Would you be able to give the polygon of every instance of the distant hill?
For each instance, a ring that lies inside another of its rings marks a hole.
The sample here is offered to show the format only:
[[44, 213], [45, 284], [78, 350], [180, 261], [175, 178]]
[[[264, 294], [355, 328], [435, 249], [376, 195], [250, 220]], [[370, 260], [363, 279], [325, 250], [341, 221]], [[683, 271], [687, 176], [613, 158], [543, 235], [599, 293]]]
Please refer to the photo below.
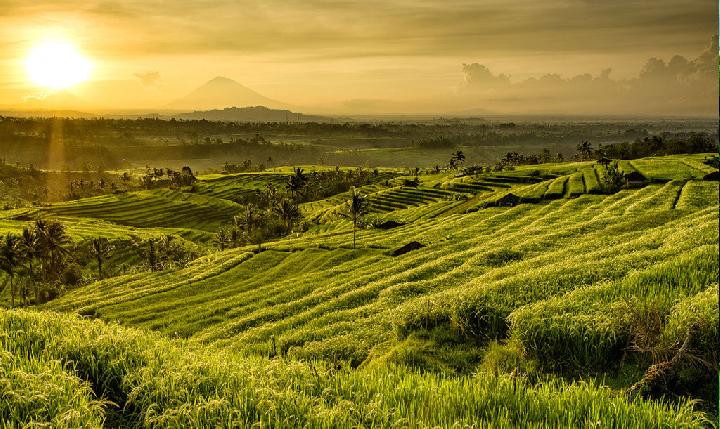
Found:
[[195, 111], [172, 116], [179, 119], [189, 119], [198, 120], [203, 119], [211, 121], [244, 122], [333, 122], [332, 118], [314, 115], [307, 115], [300, 113], [295, 113], [289, 110], [270, 109], [264, 106], [254, 106], [250, 107], [231, 107], [220, 110]]
[[47, 117], [70, 118], [96, 118], [97, 115], [85, 112], [72, 110], [54, 110], [50, 109], [46, 110], [39, 109], [35, 110], [17, 109], [0, 109], [0, 116], [13, 117], [21, 117], [25, 118], [34, 117]]
[[201, 110], [220, 109], [235, 106], [267, 106], [275, 108], [280, 108], [287, 107], [285, 104], [268, 98], [246, 87], [231, 79], [223, 77], [216, 77], [189, 93], [184, 97], [170, 103], [167, 107], [171, 109], [192, 109]]
[[[44, 112], [40, 116], [92, 116], [85, 113], [87, 111], [94, 111], [96, 107], [74, 94], [68, 91], [60, 91], [54, 93], [38, 96], [28, 97], [22, 103], [9, 106], [4, 110], [25, 112], [36, 113]], [[57, 115], [54, 113], [73, 113], [73, 115]]]

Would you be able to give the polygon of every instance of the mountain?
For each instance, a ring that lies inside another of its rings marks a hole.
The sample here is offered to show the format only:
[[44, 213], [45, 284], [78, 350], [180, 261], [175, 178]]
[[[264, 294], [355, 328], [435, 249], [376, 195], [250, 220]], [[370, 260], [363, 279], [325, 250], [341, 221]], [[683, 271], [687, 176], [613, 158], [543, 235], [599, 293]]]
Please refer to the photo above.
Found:
[[314, 115], [307, 115], [286, 110], [271, 109], [264, 106], [256, 106], [252, 107], [232, 107], [219, 110], [195, 111], [172, 116], [179, 119], [189, 119], [198, 120], [203, 119], [211, 121], [244, 122], [335, 122], [332, 118]]
[[167, 107], [173, 109], [195, 109], [199, 110], [220, 109], [228, 107], [241, 106], [257, 106], [262, 105], [276, 108], [287, 107], [282, 103], [268, 98], [246, 87], [231, 79], [218, 76], [207, 82], [184, 97], [170, 103]]

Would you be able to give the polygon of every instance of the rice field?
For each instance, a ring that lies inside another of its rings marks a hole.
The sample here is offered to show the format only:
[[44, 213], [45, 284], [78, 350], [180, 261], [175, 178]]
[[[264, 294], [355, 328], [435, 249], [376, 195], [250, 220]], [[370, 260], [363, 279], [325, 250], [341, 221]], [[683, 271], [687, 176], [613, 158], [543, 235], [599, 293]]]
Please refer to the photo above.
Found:
[[[430, 176], [417, 187], [377, 184], [361, 187], [370, 204], [369, 218], [397, 221], [389, 230], [368, 225], [358, 229], [355, 248], [345, 194], [301, 205], [302, 212], [315, 224], [308, 230], [256, 246], [209, 252], [183, 266], [156, 272], [137, 272], [111, 277], [79, 287], [31, 311], [7, 310], [0, 312], [0, 380], [22, 393], [0, 402], [0, 418], [8, 423], [10, 408], [54, 425], [99, 427], [118, 418], [131, 426], [184, 427], [220, 426], [387, 427], [707, 427], [717, 412], [717, 368], [686, 361], [676, 383], [699, 388], [679, 396], [650, 395], [630, 400], [624, 394], [650, 367], [674, 356], [690, 330], [692, 353], [704, 362], [717, 362], [717, 337], [718, 183], [700, 180], [692, 158], [637, 159], [620, 165], [626, 173], [632, 167], [654, 181], [646, 187], [600, 194], [601, 169], [589, 162], [546, 165], [472, 177]], [[198, 243], [210, 242], [212, 226], [242, 206], [224, 198], [220, 185], [216, 194], [149, 191], [74, 201], [37, 209], [68, 221], [70, 234], [79, 241], [100, 231], [118, 241], [173, 232]], [[0, 230], [20, 229], [29, 213], [19, 212], [0, 220]], [[513, 206], [482, 206], [510, 192], [523, 198]], [[56, 392], [57, 401], [44, 409], [26, 398]], [[414, 241], [421, 247], [395, 257], [393, 251]], [[33, 387], [26, 391], [19, 388], [20, 373], [27, 373]], [[223, 176], [203, 179], [223, 183]]]
[[78, 427], [101, 428], [107, 423], [128, 427], [396, 427], [445, 427], [453, 425], [507, 427], [613, 427], [629, 425], [640, 428], [671, 427], [701, 427], [708, 421], [687, 400], [675, 403], [641, 400], [631, 402], [592, 382], [552, 382], [536, 385], [508, 376], [481, 373], [473, 376], [450, 377], [391, 366], [353, 370], [346, 367], [335, 368], [324, 363], [244, 356], [231, 352], [160, 337], [146, 332], [57, 314], [2, 310], [0, 316], [2, 369], [0, 379], [4, 387], [0, 404], [0, 418], [6, 427], [21, 422], [46, 422], [54, 427]]

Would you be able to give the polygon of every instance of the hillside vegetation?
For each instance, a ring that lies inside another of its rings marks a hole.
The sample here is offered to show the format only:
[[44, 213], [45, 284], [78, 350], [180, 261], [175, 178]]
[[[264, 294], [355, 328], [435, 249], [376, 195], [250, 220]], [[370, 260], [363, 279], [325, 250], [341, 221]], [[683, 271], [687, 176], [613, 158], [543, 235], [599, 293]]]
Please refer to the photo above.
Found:
[[[511, 427], [707, 427], [717, 414], [718, 348], [718, 181], [702, 180], [714, 170], [701, 154], [634, 159], [617, 163], [622, 173], [638, 172], [645, 180], [635, 187], [608, 191], [606, 169], [592, 161], [542, 164], [471, 174], [429, 170], [418, 175], [378, 171], [354, 191], [366, 197], [367, 209], [355, 235], [346, 192], [299, 203], [302, 219], [285, 235], [258, 243], [243, 242], [219, 251], [216, 231], [247, 212], [246, 196], [286, 183], [287, 172], [202, 175], [192, 187], [128, 192], [5, 212], [0, 219], [0, 231], [20, 231], [38, 215], [60, 220], [77, 246], [94, 236], [106, 237], [120, 249], [107, 264], [137, 266], [131, 270], [89, 280], [31, 311], [0, 310], [0, 381], [17, 392], [0, 402], [2, 421], [46, 421], [60, 427], [98, 426], [116, 421], [132, 426], [305, 426], [446, 427], [454, 425]], [[195, 259], [152, 271], [141, 269], [143, 256], [128, 244], [170, 235], [194, 246]], [[33, 399], [53, 395], [52, 404]]]
[[0, 315], [0, 329], [4, 334], [0, 343], [0, 382], [3, 386], [0, 416], [5, 424], [16, 422], [46, 422], [53, 427], [68, 428], [78, 427], [99, 428], [116, 424], [126, 427], [323, 427], [392, 426], [423, 427], [449, 426], [456, 424], [500, 427], [595, 426], [609, 427], [627, 424], [639, 428], [674, 427], [698, 427], [706, 422], [687, 400], [673, 405], [643, 400], [628, 402], [594, 383], [573, 383], [553, 382], [537, 386], [511, 376], [486, 374], [452, 378], [390, 366], [353, 370], [345, 367], [335, 368], [321, 362], [305, 362], [242, 356], [225, 350], [165, 339], [150, 333], [97, 322], [84, 321], [72, 316], [21, 311], [3, 311]]

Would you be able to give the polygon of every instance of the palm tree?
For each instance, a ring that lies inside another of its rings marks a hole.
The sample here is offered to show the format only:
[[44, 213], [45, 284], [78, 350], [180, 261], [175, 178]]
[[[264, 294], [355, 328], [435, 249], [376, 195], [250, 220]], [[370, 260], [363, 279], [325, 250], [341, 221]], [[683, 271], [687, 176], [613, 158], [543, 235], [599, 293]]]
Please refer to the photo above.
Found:
[[28, 265], [28, 274], [33, 286], [35, 297], [35, 303], [38, 304], [40, 299], [40, 293], [38, 285], [35, 281], [34, 262], [35, 258], [39, 256], [39, 242], [38, 237], [34, 230], [27, 227], [24, 227], [22, 233], [20, 242], [23, 254], [23, 257], [26, 261]]
[[275, 212], [279, 215], [283, 222], [285, 226], [287, 232], [290, 232], [295, 221], [301, 218], [301, 214], [298, 206], [287, 199], [283, 199], [275, 208]]
[[12, 233], [8, 233], [0, 246], [0, 270], [4, 271], [9, 276], [9, 281], [11, 297], [11, 306], [15, 307], [15, 286], [13, 282], [16, 267], [20, 266], [21, 260], [20, 241], [18, 237]]
[[307, 182], [307, 178], [302, 169], [298, 167], [294, 169], [294, 174], [288, 178], [287, 188], [290, 192], [293, 200], [295, 199], [295, 194], [300, 192], [305, 186]]
[[216, 239], [220, 246], [220, 251], [225, 250], [225, 246], [229, 244], [230, 240], [230, 234], [227, 228], [222, 227], [218, 231], [216, 235]]
[[244, 228], [248, 234], [251, 234], [259, 218], [256, 208], [258, 208], [254, 204], [250, 203], [245, 206], [245, 210], [242, 215], [242, 217], [238, 216], [234, 217], [235, 225]]
[[587, 160], [591, 159], [592, 156], [594, 151], [591, 144], [587, 141], [583, 141], [582, 143], [577, 145], [576, 147], [580, 160]]
[[103, 278], [102, 269], [103, 263], [106, 258], [109, 257], [114, 248], [110, 243], [108, 239], [103, 237], [98, 237], [92, 240], [92, 248], [98, 264], [98, 276], [101, 280]]
[[456, 161], [456, 166], [458, 166], [462, 165], [466, 157], [462, 151], [458, 151], [454, 153], [453, 156]]
[[452, 169], [456, 169], [462, 164], [465, 159], [465, 155], [462, 151], [458, 151], [453, 153], [452, 152], [451, 157], [449, 163], [449, 167]]
[[366, 213], [367, 207], [367, 196], [359, 193], [356, 188], [353, 187], [351, 195], [350, 206], [350, 213], [353, 223], [353, 249], [355, 248], [356, 242], [356, 234], [357, 224], [362, 215]]
[[68, 241], [68, 237], [65, 232], [64, 226], [60, 222], [54, 221], [39, 220], [36, 221], [35, 232], [38, 237], [40, 255], [43, 263], [42, 269], [46, 281], [50, 277], [56, 277], [62, 269], [63, 259], [64, 256], [71, 256], [69, 252], [63, 247]]

